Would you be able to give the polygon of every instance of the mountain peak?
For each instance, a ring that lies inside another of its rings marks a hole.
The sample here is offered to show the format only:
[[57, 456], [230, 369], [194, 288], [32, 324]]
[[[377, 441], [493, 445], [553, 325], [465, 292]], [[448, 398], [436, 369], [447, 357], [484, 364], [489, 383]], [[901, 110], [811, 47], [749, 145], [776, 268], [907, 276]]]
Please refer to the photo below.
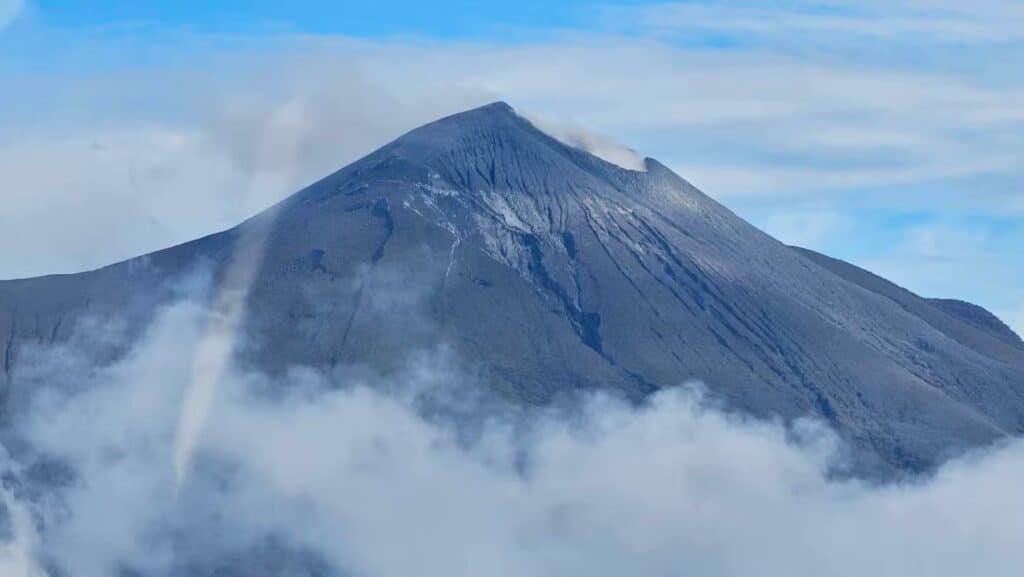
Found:
[[627, 169], [579, 146], [567, 143], [502, 101], [495, 102], [447, 116], [409, 131], [383, 147], [304, 190], [289, 202], [309, 200], [376, 187], [382, 182], [404, 181], [424, 189], [487, 197], [497, 203], [496, 198], [515, 199], [532, 204], [539, 212], [547, 212], [549, 206], [565, 207], [564, 203], [638, 192], [692, 196], [681, 200], [683, 205], [694, 206], [713, 203], [666, 169], [649, 172], [642, 158], [640, 169]]
[[506, 130], [514, 126], [525, 128], [528, 123], [508, 104], [502, 101], [498, 101], [446, 116], [416, 128], [407, 133], [397, 140], [402, 141], [425, 135], [436, 136], [440, 133], [456, 133], [462, 131], [483, 131]]
[[414, 129], [397, 139], [389, 146], [399, 147], [408, 151], [419, 149], [433, 149], [440, 152], [462, 146], [470, 146], [501, 137], [507, 140], [535, 137], [543, 134], [505, 102], [498, 101], [489, 104], [447, 116]]
[[[611, 167], [638, 172], [646, 171], [647, 160], [611, 139], [593, 133], [577, 125], [556, 123], [520, 113], [504, 101], [498, 101], [445, 117], [415, 129], [396, 140], [390, 147], [394, 150], [400, 149], [404, 158], [436, 157], [438, 152], [442, 154], [458, 150], [468, 151], [473, 155], [527, 154], [535, 161], [545, 158], [552, 162], [556, 156], [589, 169], [597, 161]], [[524, 160], [516, 157], [508, 157], [504, 160]]]
[[980, 445], [1024, 429], [1023, 351], [993, 337], [992, 320], [958, 306], [955, 319], [917, 297], [868, 284], [861, 275], [840, 274], [762, 233], [651, 159], [643, 172], [626, 170], [558, 140], [504, 102], [495, 102], [424, 125], [308, 188], [254, 221], [254, 227], [234, 229], [91, 273], [0, 283], [0, 343], [6, 343], [0, 383], [18, 370], [21, 351], [45, 341], [57, 345], [68, 340], [75, 320], [132, 310], [139, 322], [171, 295], [166, 288], [204, 262], [215, 268], [213, 278], [231, 278], [234, 265], [259, 254], [248, 283], [244, 363], [273, 374], [298, 365], [331, 371], [346, 366], [393, 372], [409, 356], [443, 343], [488, 386], [518, 402], [547, 403], [579, 390], [604, 389], [639, 401], [657, 389], [695, 380], [704, 383], [716, 401], [761, 417], [793, 419], [812, 414], [827, 420], [853, 445], [857, 467], [923, 471], [959, 449]]
[[498, 115], [508, 115], [517, 116], [515, 109], [505, 101], [498, 100], [472, 109], [470, 109], [457, 114], [466, 115], [479, 114]]

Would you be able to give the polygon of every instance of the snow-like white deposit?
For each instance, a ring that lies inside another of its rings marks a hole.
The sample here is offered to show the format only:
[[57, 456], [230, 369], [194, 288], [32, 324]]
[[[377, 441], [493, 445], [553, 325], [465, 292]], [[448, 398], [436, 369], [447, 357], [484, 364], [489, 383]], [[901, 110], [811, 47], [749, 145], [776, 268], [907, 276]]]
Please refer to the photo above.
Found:
[[585, 151], [605, 161], [616, 165], [622, 168], [635, 171], [646, 171], [644, 159], [640, 154], [608, 137], [593, 132], [577, 124], [554, 121], [531, 114], [525, 114], [517, 109], [516, 113], [530, 122], [533, 126], [566, 145]]

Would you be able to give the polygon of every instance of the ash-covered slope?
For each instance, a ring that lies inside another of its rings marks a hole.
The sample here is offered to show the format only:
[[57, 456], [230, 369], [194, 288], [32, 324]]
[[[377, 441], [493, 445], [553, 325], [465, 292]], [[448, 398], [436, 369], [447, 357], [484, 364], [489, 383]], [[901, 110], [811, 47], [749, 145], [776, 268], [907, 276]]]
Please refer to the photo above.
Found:
[[949, 337], [982, 354], [1010, 362], [1019, 359], [1024, 347], [1024, 341], [1004, 323], [988, 311], [976, 305], [953, 299], [926, 299], [870, 272], [843, 261], [807, 249], [793, 247], [815, 262], [851, 282], [896, 302], [904, 309], [920, 318]]
[[[139, 319], [170, 294], [169, 281], [210, 262], [217, 280], [249, 286], [243, 360], [270, 373], [301, 364], [327, 369], [366, 366], [386, 372], [415, 351], [444, 342], [487, 385], [516, 402], [543, 403], [571, 391], [608, 388], [638, 400], [656, 389], [698, 379], [728, 405], [761, 416], [798, 417], [811, 414], [826, 418], [854, 444], [861, 468], [923, 470], [955, 451], [1024, 431], [1024, 350], [954, 318], [942, 306], [930, 308], [947, 321], [935, 321], [760, 232], [655, 161], [646, 159], [646, 171], [628, 171], [553, 140], [500, 102], [427, 124], [300, 192], [278, 206], [232, 230], [90, 273], [0, 282], [0, 343], [6, 343], [1, 376], [12, 384], [6, 410], [16, 410], [19, 352], [27, 343], [59, 343], [84, 314], [130, 313]], [[943, 327], [954, 321], [965, 336], [961, 339]]]

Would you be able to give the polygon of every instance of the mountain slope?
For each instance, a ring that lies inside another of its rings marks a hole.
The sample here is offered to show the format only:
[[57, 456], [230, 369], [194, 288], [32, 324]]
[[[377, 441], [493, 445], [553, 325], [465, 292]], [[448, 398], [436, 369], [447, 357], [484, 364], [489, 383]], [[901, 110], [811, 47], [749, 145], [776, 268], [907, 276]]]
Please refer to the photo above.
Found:
[[975, 304], [955, 299], [930, 298], [928, 302], [949, 315], [990, 334], [1016, 348], [1024, 348], [1024, 340], [1011, 328], [991, 312]]
[[1024, 351], [933, 306], [936, 322], [807, 253], [795, 252], [742, 220], [651, 158], [645, 171], [628, 171], [554, 140], [500, 102], [430, 123], [318, 182], [235, 229], [89, 273], [0, 282], [0, 343], [6, 343], [1, 376], [8, 382], [6, 411], [17, 410], [19, 351], [30, 343], [60, 343], [84, 315], [130, 314], [139, 327], [153, 307], [172, 296], [171, 281], [204, 264], [221, 286], [248, 288], [242, 361], [270, 373], [301, 364], [325, 369], [367, 366], [383, 372], [397, 367], [412, 352], [444, 342], [484, 383], [517, 402], [544, 403], [576, 390], [608, 389], [638, 400], [655, 390], [697, 379], [727, 405], [761, 416], [800, 417], [811, 413], [829, 420], [853, 445], [860, 468], [884, 472], [926, 469], [954, 452], [1024, 430]]
[[846, 262], [802, 248], [794, 247], [801, 254], [852, 283], [890, 299], [912, 314], [920, 318], [947, 336], [980, 353], [1009, 362], [1019, 359], [1024, 347], [1024, 341], [1006, 325], [991, 313], [976, 305], [953, 299], [925, 299], [874, 274]]

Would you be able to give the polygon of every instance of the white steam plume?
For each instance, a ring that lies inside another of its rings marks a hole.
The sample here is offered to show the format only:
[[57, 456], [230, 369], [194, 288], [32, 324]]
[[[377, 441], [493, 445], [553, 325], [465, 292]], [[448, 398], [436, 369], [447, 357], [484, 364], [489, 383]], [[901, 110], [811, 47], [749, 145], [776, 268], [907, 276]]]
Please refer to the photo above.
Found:
[[635, 151], [608, 137], [596, 133], [576, 124], [555, 121], [531, 114], [527, 114], [522, 116], [537, 128], [565, 145], [585, 151], [607, 162], [629, 170], [646, 172], [646, 165], [643, 157]]

